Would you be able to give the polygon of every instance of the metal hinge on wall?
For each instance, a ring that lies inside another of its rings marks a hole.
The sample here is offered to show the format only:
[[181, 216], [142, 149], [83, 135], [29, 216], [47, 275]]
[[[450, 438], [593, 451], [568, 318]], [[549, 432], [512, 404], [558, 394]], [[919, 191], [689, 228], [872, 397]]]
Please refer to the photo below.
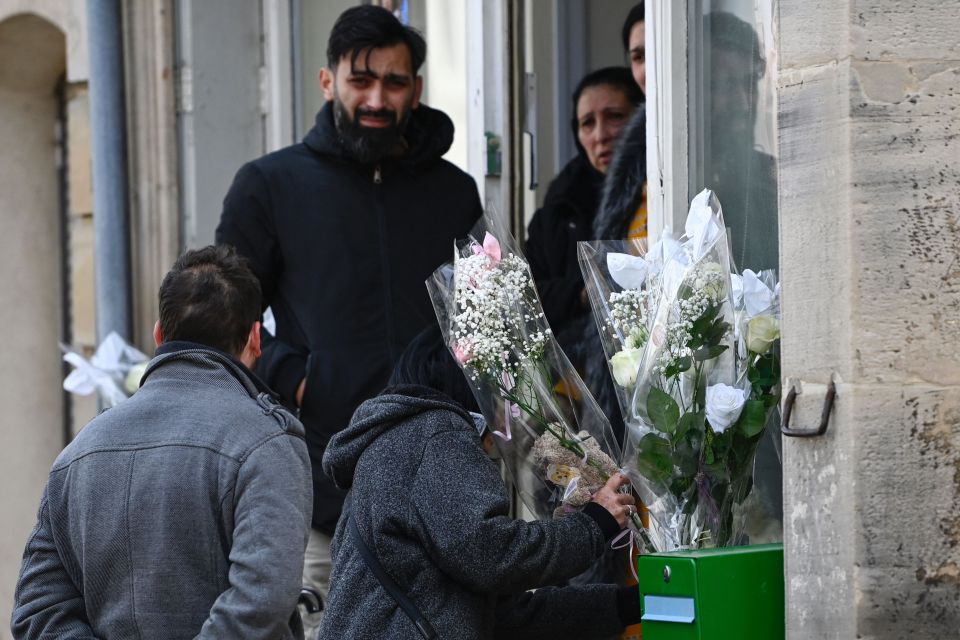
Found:
[[835, 383], [832, 379], [828, 385], [822, 409], [820, 422], [816, 430], [790, 428], [790, 422], [794, 406], [799, 394], [796, 383], [792, 384], [783, 406], [783, 417], [781, 431], [785, 436], [806, 438], [822, 436], [826, 433], [837, 393]]

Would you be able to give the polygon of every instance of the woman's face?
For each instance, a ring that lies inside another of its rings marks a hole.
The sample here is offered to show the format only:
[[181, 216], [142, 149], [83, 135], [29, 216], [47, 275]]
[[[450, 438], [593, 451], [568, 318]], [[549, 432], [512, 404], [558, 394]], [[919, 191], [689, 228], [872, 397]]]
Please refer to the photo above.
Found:
[[577, 104], [577, 133], [579, 142], [586, 151], [589, 162], [598, 171], [605, 174], [612, 159], [616, 143], [633, 110], [633, 106], [629, 101], [623, 91], [616, 87], [608, 85], [596, 85], [583, 90]]

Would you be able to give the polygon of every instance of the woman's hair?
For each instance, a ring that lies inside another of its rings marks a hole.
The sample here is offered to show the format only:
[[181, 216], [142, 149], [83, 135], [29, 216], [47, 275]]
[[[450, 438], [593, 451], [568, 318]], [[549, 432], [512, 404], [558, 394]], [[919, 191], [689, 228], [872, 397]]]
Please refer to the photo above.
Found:
[[629, 53], [629, 38], [634, 25], [639, 22], [645, 22], [645, 13], [644, 2], [639, 2], [631, 8], [623, 24], [621, 34], [622, 42], [624, 51]]
[[579, 124], [577, 114], [577, 109], [580, 97], [586, 89], [598, 86], [608, 86], [622, 92], [630, 104], [635, 106], [643, 102], [643, 94], [633, 77], [629, 68], [620, 66], [611, 66], [592, 71], [582, 78], [577, 85], [572, 96], [573, 104], [571, 125], [578, 152], [584, 155], [585, 151], [579, 141], [578, 136]]
[[439, 326], [435, 324], [424, 330], [414, 338], [403, 352], [398, 360], [388, 383], [389, 387], [404, 385], [417, 385], [427, 387], [441, 392], [459, 404], [468, 411], [479, 412], [479, 407], [462, 370], [445, 345]]

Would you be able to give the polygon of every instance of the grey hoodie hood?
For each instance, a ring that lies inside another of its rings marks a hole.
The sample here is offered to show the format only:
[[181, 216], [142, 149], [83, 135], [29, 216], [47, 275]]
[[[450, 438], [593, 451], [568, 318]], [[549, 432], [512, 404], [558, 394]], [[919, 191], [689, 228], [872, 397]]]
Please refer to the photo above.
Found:
[[457, 413], [472, 426], [474, 420], [463, 407], [442, 393], [426, 387], [415, 385], [400, 385], [385, 389], [381, 394], [362, 403], [357, 409], [347, 427], [338, 433], [330, 440], [322, 461], [323, 470], [334, 482], [339, 489], [348, 490], [352, 487], [355, 470], [360, 458], [376, 439], [410, 418], [419, 414], [435, 411], [447, 411]]

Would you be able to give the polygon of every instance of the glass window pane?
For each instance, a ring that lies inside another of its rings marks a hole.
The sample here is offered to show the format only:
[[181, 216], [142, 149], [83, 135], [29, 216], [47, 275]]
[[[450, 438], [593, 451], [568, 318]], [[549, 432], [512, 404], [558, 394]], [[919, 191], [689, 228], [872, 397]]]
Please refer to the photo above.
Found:
[[[778, 265], [778, 238], [775, 74], [776, 64], [776, 44], [774, 39], [773, 0], [697, 0], [691, 3], [688, 17], [689, 41], [690, 197], [706, 187], [717, 192], [730, 233], [732, 256], [738, 269], [776, 269]], [[782, 540], [782, 472], [779, 422], [770, 425], [757, 453], [753, 491], [745, 504], [746, 530], [750, 543]]]
[[700, 0], [690, 18], [690, 84], [691, 196], [706, 186], [713, 189], [719, 197], [727, 224], [732, 231], [733, 256], [739, 269], [777, 268], [778, 262], [776, 149], [775, 140], [775, 45], [773, 37], [773, 0], [731, 0], [720, 2]]

